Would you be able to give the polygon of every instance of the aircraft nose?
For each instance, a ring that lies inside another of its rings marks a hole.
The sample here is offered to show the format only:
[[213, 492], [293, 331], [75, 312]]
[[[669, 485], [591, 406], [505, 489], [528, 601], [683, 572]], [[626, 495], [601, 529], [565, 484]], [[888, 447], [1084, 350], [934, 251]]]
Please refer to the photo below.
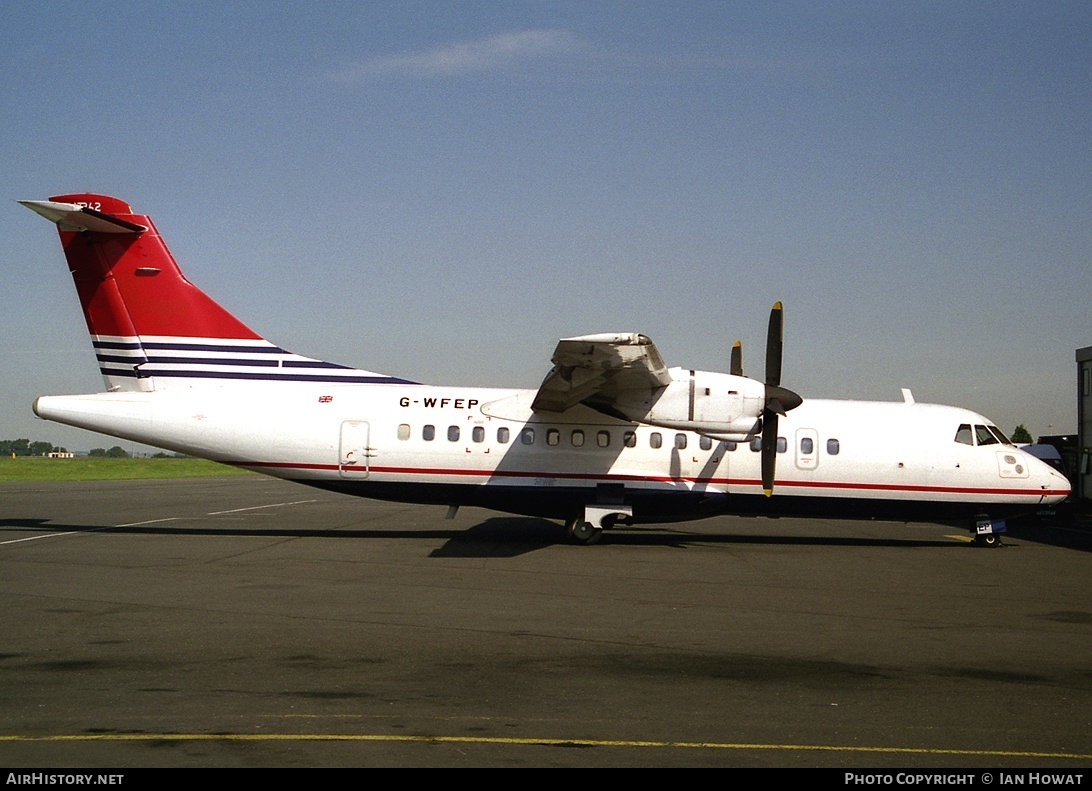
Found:
[[1071, 485], [1068, 479], [1062, 474], [1045, 463], [1042, 463], [1042, 470], [1045, 474], [1037, 476], [1043, 483], [1041, 484], [1049, 501], [1054, 502], [1060, 502], [1070, 495], [1071, 489]]

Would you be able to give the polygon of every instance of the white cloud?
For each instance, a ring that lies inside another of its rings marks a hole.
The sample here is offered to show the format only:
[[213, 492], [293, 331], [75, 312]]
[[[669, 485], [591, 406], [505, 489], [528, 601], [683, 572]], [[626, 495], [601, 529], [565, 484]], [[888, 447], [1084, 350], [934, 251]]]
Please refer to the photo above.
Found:
[[579, 46], [578, 38], [571, 32], [564, 30], [527, 30], [496, 35], [483, 39], [440, 47], [424, 52], [383, 56], [345, 65], [334, 74], [335, 78], [343, 82], [359, 82], [383, 76], [405, 76], [426, 77], [453, 76], [500, 71], [531, 60], [572, 51]]

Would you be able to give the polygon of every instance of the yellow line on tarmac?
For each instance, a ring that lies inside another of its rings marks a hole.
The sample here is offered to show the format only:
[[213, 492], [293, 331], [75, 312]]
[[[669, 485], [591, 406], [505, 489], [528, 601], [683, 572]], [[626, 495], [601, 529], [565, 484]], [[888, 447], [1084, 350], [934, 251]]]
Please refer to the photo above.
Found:
[[1005, 757], [1091, 760], [1092, 754], [1059, 752], [858, 746], [671, 741], [503, 737], [381, 734], [305, 734], [159, 733], [119, 733], [115, 734], [60, 734], [39, 736], [19, 735], [0, 735], [0, 742], [104, 742], [183, 741], [280, 742], [292, 741], [437, 743], [531, 746], [657, 748], [727, 750], [747, 750], [936, 755], [954, 755], [984, 757]]

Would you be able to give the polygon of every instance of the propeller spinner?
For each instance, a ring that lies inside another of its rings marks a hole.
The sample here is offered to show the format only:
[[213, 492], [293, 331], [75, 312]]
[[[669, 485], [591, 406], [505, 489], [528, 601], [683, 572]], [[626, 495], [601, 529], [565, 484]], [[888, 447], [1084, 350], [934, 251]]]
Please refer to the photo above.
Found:
[[796, 393], [780, 386], [782, 359], [783, 311], [781, 302], [776, 302], [771, 311], [767, 339], [765, 375], [765, 402], [762, 418], [761, 447], [761, 477], [763, 490], [767, 497], [772, 496], [775, 473], [778, 430], [778, 417], [799, 406], [803, 399]]

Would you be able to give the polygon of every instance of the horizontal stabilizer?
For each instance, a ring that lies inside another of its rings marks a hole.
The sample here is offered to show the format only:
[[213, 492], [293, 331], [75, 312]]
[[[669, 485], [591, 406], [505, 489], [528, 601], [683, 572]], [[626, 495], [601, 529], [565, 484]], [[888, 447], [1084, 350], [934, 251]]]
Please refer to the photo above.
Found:
[[47, 201], [18, 201], [23, 205], [58, 225], [61, 230], [78, 232], [89, 231], [101, 233], [143, 233], [149, 229], [145, 226], [123, 220], [86, 206], [78, 204]]

